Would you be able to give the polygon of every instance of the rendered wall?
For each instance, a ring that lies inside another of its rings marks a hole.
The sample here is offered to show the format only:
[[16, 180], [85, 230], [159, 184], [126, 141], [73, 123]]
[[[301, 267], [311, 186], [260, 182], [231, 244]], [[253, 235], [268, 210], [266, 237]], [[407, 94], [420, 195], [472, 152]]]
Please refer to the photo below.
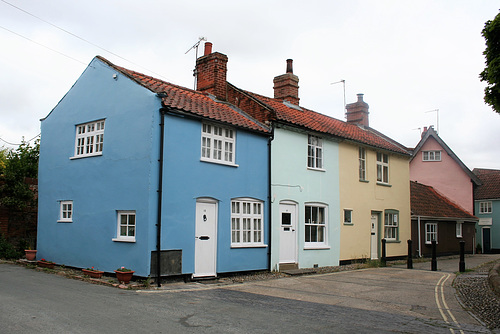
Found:
[[[41, 124], [41, 136], [39, 174], [38, 257], [74, 267], [93, 267], [110, 272], [122, 266], [134, 269], [137, 275], [145, 276], [149, 275], [150, 251], [154, 246], [154, 231], [151, 230], [155, 223], [158, 167], [159, 115], [160, 101], [154, 94], [113, 70], [95, 58], [71, 89]], [[75, 125], [105, 118], [104, 147], [102, 156], [73, 159], [75, 146]], [[117, 235], [117, 210], [136, 210], [136, 243], [129, 243], [112, 241]], [[60, 200], [73, 200], [73, 223], [58, 223]]]
[[[378, 231], [379, 243], [379, 257], [380, 255], [380, 241], [383, 237], [384, 214], [385, 210], [399, 210], [399, 242], [387, 242], [387, 256], [404, 256], [407, 252], [407, 240], [411, 238], [410, 207], [409, 157], [389, 153], [389, 186], [377, 184], [376, 151], [366, 147], [366, 182], [360, 182], [359, 177], [359, 146], [346, 143], [340, 143], [339, 150], [340, 172], [340, 207], [339, 218], [341, 222], [341, 235], [340, 260], [348, 260], [370, 258], [371, 248], [371, 212], [379, 214], [379, 227]], [[343, 209], [353, 210], [352, 224], [344, 224]]]
[[[479, 218], [479, 222], [476, 226], [476, 244], [483, 245], [483, 241], [482, 228], [490, 228], [491, 249], [493, 253], [500, 253], [500, 200], [496, 199], [492, 200], [484, 199], [486, 200], [475, 200], [475, 216]], [[479, 202], [492, 202], [492, 213], [481, 214], [479, 211]]]
[[[473, 214], [473, 184], [470, 178], [458, 164], [445, 151], [434, 138], [429, 137], [410, 164], [410, 179], [433, 187], [440, 193], [454, 202], [470, 213]], [[441, 150], [441, 161], [423, 161], [422, 156], [422, 151], [431, 151], [434, 150]]]
[[[339, 187], [338, 156], [338, 143], [323, 138], [323, 155], [325, 171], [311, 170], [307, 167], [308, 133], [293, 131], [281, 128], [275, 128], [274, 139], [272, 143], [272, 174], [271, 179], [272, 203], [272, 249], [271, 270], [277, 270], [279, 262], [280, 240], [280, 201], [291, 201], [297, 204], [298, 211], [297, 236], [297, 255], [299, 268], [310, 268], [317, 264], [319, 266], [334, 266], [339, 264], [340, 233], [339, 212]], [[328, 205], [327, 249], [305, 249], [305, 203], [322, 203]]]
[[236, 128], [235, 160], [237, 167], [201, 161], [201, 135], [202, 125], [201, 121], [168, 114], [165, 118], [165, 132], [164, 181], [162, 215], [162, 249], [182, 249], [182, 271], [186, 274], [194, 272], [195, 231], [195, 220], [196, 198], [209, 197], [218, 200], [217, 249], [217, 260], [216, 269], [218, 273], [238, 271], [263, 270], [268, 269], [268, 247], [240, 248], [231, 248], [231, 200], [235, 198], [251, 198], [263, 201], [264, 217], [264, 244], [268, 246], [269, 240], [268, 179], [268, 141], [266, 136], [253, 134]]

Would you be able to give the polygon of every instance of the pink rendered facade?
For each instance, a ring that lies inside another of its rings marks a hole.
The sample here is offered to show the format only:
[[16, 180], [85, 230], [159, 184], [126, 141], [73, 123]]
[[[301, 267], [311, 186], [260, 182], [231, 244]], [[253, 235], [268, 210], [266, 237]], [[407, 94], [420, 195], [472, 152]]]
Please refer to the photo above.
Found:
[[[414, 157], [410, 163], [410, 179], [433, 187], [442, 194], [459, 205], [469, 213], [473, 214], [473, 183], [470, 177], [453, 157], [449, 155], [444, 147], [433, 137], [430, 135], [417, 152], [415, 152]], [[440, 161], [423, 161], [423, 151], [440, 151]]]

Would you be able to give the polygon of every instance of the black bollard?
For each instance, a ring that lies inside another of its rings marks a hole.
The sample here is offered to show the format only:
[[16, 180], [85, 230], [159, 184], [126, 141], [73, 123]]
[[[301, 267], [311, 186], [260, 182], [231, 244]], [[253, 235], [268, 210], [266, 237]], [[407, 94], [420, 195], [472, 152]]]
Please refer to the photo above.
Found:
[[460, 253], [459, 270], [461, 272], [465, 272], [465, 242], [466, 241], [462, 240], [458, 243], [460, 243]]
[[431, 271], [437, 271], [437, 261], [436, 250], [436, 246], [437, 244], [435, 240], [432, 240], [432, 254], [431, 267]]
[[408, 246], [408, 252], [407, 265], [407, 269], [413, 269], [412, 254], [412, 240], [407, 240]]
[[382, 244], [382, 248], [381, 265], [382, 267], [386, 267], [386, 240], [385, 238], [381, 240]]

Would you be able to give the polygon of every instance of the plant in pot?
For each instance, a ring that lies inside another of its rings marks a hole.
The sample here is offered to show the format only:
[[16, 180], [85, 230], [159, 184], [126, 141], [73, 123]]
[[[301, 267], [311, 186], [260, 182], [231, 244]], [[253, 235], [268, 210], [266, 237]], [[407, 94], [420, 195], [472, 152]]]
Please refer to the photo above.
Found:
[[102, 277], [104, 272], [96, 269], [93, 267], [90, 268], [82, 269], [83, 273], [88, 276], [94, 278], [100, 278]]
[[125, 284], [128, 284], [130, 281], [135, 271], [133, 271], [130, 269], [126, 268], [122, 266], [116, 270], [114, 270], [116, 274], [116, 276], [119, 282], [121, 282]]
[[53, 269], [55, 265], [55, 263], [42, 258], [41, 260], [37, 261], [37, 265], [40, 267], [46, 268]]
[[34, 261], [36, 257], [37, 250], [33, 248], [35, 248], [35, 241], [33, 237], [30, 237], [25, 240], [23, 240], [23, 246], [26, 246], [25, 251], [24, 249], [26, 258], [29, 261]]

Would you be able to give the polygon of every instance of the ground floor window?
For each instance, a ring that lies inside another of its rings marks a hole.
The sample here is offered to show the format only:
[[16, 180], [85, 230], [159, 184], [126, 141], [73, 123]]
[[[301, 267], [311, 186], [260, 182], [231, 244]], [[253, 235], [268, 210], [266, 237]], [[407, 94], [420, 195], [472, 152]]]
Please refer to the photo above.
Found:
[[385, 214], [384, 225], [384, 238], [389, 241], [394, 241], [398, 240], [399, 234], [399, 214], [397, 211], [391, 210], [386, 210]]
[[323, 205], [305, 205], [305, 245], [310, 247], [319, 246], [323, 246], [327, 244], [327, 207]]
[[235, 199], [231, 201], [231, 246], [242, 246], [263, 245], [263, 202], [261, 201], [250, 199]]
[[113, 240], [118, 241], [135, 242], [136, 232], [136, 211], [117, 211], [117, 238]]
[[427, 244], [431, 244], [433, 240], [437, 242], [437, 234], [438, 232], [437, 223], [426, 223], [425, 226], [425, 243]]
[[72, 222], [73, 216], [73, 201], [70, 201], [66, 200], [64, 201], [60, 201], [60, 207], [59, 222]]
[[461, 222], [457, 222], [456, 225], [456, 237], [458, 238], [462, 238], [463, 234], [463, 223]]

